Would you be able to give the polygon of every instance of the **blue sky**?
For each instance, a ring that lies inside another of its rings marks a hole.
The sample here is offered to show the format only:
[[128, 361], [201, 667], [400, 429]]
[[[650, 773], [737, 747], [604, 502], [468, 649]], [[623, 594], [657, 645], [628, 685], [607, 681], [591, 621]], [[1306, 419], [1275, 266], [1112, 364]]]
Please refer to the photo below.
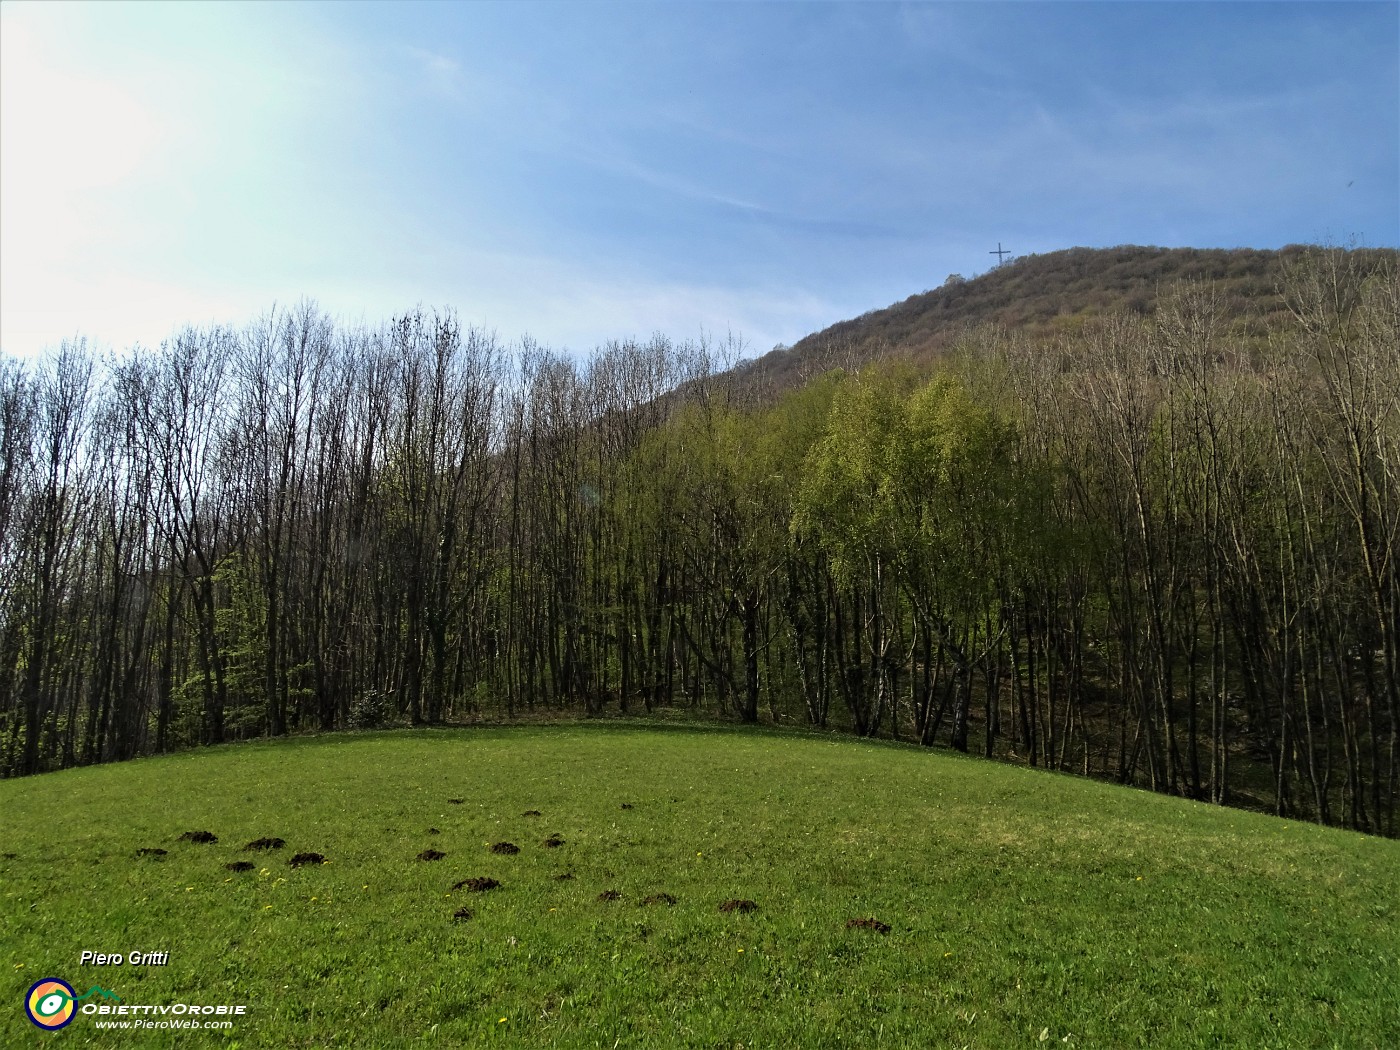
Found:
[[992, 265], [998, 241], [1017, 254], [1120, 244], [1276, 247], [1300, 241], [1400, 245], [1400, 3], [529, 4], [4, 4], [0, 13], [0, 349], [24, 357], [79, 333], [103, 346], [154, 345], [183, 323], [244, 322], [277, 303], [310, 297], [344, 320], [376, 322], [415, 304], [455, 308], [464, 321], [576, 353], [625, 336], [742, 336], [752, 353]]

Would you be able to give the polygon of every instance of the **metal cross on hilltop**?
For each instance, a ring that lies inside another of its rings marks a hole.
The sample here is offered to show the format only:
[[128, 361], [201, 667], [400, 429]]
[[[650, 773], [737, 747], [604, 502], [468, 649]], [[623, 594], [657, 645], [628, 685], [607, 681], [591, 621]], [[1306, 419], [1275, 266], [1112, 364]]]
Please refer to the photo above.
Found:
[[994, 254], [998, 255], [998, 266], [1003, 263], [1003, 256], [1011, 254], [1008, 250], [1003, 250], [999, 241], [998, 243], [998, 249], [994, 251], [989, 251], [989, 254]]

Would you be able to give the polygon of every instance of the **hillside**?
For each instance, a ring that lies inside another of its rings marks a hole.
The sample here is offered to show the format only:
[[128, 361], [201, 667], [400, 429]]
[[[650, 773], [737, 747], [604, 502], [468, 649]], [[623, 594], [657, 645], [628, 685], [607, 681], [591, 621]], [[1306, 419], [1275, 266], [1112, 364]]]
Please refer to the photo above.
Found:
[[[1283, 320], [1285, 307], [1277, 292], [1285, 269], [1311, 249], [1301, 245], [1280, 250], [1167, 248], [1122, 246], [1104, 249], [1073, 248], [1042, 255], [1025, 255], [968, 281], [953, 276], [941, 286], [808, 335], [787, 349], [776, 349], [737, 370], [744, 380], [784, 390], [832, 366], [851, 370], [879, 357], [900, 356], [925, 361], [945, 350], [967, 329], [989, 324], [1041, 338], [1074, 329], [1090, 318], [1122, 310], [1150, 317], [1155, 312], [1159, 295], [1183, 281], [1210, 282], [1219, 294], [1230, 333], [1248, 340], [1260, 340]], [[1395, 256], [1393, 249], [1362, 249], [1358, 255]]]
[[[6, 931], [4, 1046], [49, 1046], [17, 1004], [46, 977], [67, 981], [79, 1003], [65, 1039], [87, 1046], [207, 1046], [854, 1047], [1394, 1046], [1400, 1043], [1400, 987], [1392, 979], [1400, 928], [1393, 888], [1400, 876], [1400, 843], [901, 745], [803, 733], [618, 724], [329, 736], [246, 744], [0, 782], [6, 829], [0, 921]], [[164, 1021], [137, 1011], [176, 1004], [245, 1006], [228, 1030], [111, 1030], [98, 1024]], [[82, 952], [168, 954], [161, 965], [78, 965]]]
[[[939, 369], [832, 373], [764, 406], [711, 397], [704, 359], [667, 341], [609, 346], [585, 363], [541, 354], [519, 363], [492, 336], [418, 310], [379, 329], [340, 330], [309, 303], [243, 332], [192, 329], [158, 350], [100, 366], [80, 347], [31, 368], [0, 371], [0, 777], [301, 731], [668, 711], [694, 717], [837, 729], [965, 751], [1395, 836], [1400, 655], [1400, 492], [1395, 484], [1400, 428], [1400, 283], [1395, 254], [1316, 250], [1280, 266], [1292, 313], [1239, 290], [1269, 285], [1269, 268], [1159, 297], [1153, 319], [1088, 316], [1170, 283], [1167, 263], [1197, 255], [1135, 256], [1100, 252], [1024, 261], [927, 298], [956, 320], [930, 326], [929, 344], [983, 324]], [[893, 332], [914, 301], [867, 319], [872, 331]], [[890, 336], [878, 345], [913, 354], [922, 343]], [[1065, 338], [1027, 341], [1038, 325]]]

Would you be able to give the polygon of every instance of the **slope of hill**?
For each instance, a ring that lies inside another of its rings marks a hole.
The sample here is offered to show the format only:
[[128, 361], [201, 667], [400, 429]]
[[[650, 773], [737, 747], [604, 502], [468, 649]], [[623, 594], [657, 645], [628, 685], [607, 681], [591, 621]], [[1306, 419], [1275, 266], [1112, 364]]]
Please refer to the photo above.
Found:
[[[1400, 987], [1393, 979], [1400, 936], [1400, 843], [902, 745], [758, 730], [664, 728], [631, 724], [346, 735], [236, 745], [0, 782], [5, 827], [0, 924], [6, 931], [4, 1046], [48, 1045], [20, 1008], [30, 986], [58, 977], [80, 998], [67, 1038], [89, 1046], [209, 1046], [854, 1047], [1400, 1046]], [[175, 1021], [233, 1023], [230, 1031], [161, 1030], [154, 1009], [172, 1004], [243, 1005], [245, 1013]], [[79, 965], [84, 950], [124, 955], [123, 965]], [[130, 953], [165, 953], [162, 966], [130, 961]], [[140, 1033], [108, 1027], [146, 1022]]]
[[[1280, 250], [1167, 248], [1124, 246], [1104, 249], [1074, 248], [1041, 255], [1026, 255], [968, 281], [954, 276], [941, 286], [808, 335], [789, 348], [775, 350], [744, 366], [740, 376], [784, 389], [830, 367], [854, 368], [886, 355], [925, 360], [948, 348], [967, 329], [988, 323], [1042, 337], [1079, 326], [1086, 318], [1123, 310], [1151, 316], [1159, 295], [1183, 280], [1212, 282], [1235, 334], [1262, 339], [1285, 308], [1277, 290], [1284, 270], [1310, 249], [1293, 245]], [[1396, 255], [1390, 249], [1358, 249], [1363, 253]]]

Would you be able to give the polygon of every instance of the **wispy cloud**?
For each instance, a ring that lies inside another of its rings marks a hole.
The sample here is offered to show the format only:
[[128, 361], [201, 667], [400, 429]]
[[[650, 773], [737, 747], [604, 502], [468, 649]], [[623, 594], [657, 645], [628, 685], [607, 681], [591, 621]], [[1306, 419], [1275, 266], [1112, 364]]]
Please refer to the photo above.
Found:
[[421, 302], [460, 307], [464, 318], [578, 350], [615, 336], [736, 330], [757, 349], [984, 267], [998, 236], [1017, 251], [1120, 242], [1277, 245], [1329, 232], [1393, 243], [1400, 223], [1400, 107], [1393, 5], [1027, 4], [985, 5], [437, 5], [3, 5], [0, 183], [0, 339], [6, 350], [32, 349], [80, 329], [105, 340], [160, 337], [183, 320], [238, 319], [304, 294], [347, 316], [373, 319]]
[[[959, 70], [998, 80], [1011, 79], [1015, 73], [1015, 63], [986, 40], [986, 32], [979, 27], [983, 20], [974, 5], [954, 4], [905, 3], [899, 5], [899, 19], [907, 45], [929, 56], [935, 56]], [[1005, 5], [997, 16], [1007, 18], [1014, 9]]]
[[469, 83], [459, 62], [445, 55], [426, 49], [410, 45], [401, 45], [402, 50], [412, 61], [423, 82], [434, 92], [454, 102], [465, 102], [474, 101], [469, 93]]
[[593, 146], [581, 144], [574, 154], [578, 160], [593, 167], [682, 198], [722, 206], [754, 216], [765, 216], [773, 214], [771, 209], [761, 204], [712, 189], [685, 177], [642, 164], [617, 153], [601, 150]]

